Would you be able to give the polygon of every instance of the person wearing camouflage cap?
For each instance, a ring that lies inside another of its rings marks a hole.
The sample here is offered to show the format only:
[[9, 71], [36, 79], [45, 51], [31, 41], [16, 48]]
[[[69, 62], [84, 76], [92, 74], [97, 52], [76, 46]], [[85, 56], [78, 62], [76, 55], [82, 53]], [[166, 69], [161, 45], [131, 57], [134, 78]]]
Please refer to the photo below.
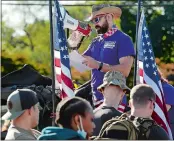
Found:
[[126, 80], [122, 73], [121, 73], [117, 71], [111, 71], [113, 72], [109, 72], [104, 75], [103, 84], [102, 84], [97, 88], [101, 93], [102, 91], [106, 86], [113, 85], [118, 86], [124, 91], [127, 93], [131, 92], [130, 91], [130, 89], [126, 84]]
[[83, 53], [84, 58], [83, 64], [84, 64], [90, 68], [91, 68], [91, 84], [94, 103], [95, 108], [103, 102], [103, 96], [100, 91], [97, 90], [97, 87], [102, 84], [102, 81], [104, 77], [104, 74], [109, 71], [118, 71], [122, 73], [127, 78], [129, 74], [132, 66], [135, 54], [134, 47], [133, 43], [130, 37], [126, 34], [118, 29], [116, 25], [114, 23], [114, 19], [118, 19], [121, 17], [122, 11], [119, 7], [109, 5], [109, 4], [106, 3], [102, 4], [93, 5], [91, 15], [88, 19], [94, 26], [98, 35], [97, 37], [93, 39], [87, 50]]
[[29, 89], [17, 89], [8, 96], [7, 103], [7, 112], [4, 116], [3, 114], [2, 120], [11, 120], [11, 124], [8, 130], [5, 140], [36, 140], [40, 133], [39, 131], [38, 131], [31, 128], [35, 128], [38, 124], [39, 120], [39, 110], [41, 110], [37, 96], [35, 92]]
[[94, 123], [96, 124], [96, 128], [94, 130], [94, 136], [97, 136], [99, 133], [103, 124], [107, 121], [113, 117], [122, 115], [121, 114], [117, 109], [125, 93], [130, 91], [130, 89], [126, 84], [126, 80], [122, 73], [121, 73], [117, 71], [109, 71], [104, 75], [103, 84], [100, 85], [97, 89], [102, 93], [104, 97], [104, 103], [94, 110]]

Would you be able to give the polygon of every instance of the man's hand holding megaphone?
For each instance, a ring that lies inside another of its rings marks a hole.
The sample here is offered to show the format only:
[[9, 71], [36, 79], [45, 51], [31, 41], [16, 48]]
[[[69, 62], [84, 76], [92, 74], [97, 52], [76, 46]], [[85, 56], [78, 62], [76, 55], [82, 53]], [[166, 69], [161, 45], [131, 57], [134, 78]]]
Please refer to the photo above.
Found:
[[91, 26], [88, 24], [84, 23], [80, 21], [79, 22], [79, 26], [78, 24], [77, 31], [78, 31], [84, 35], [85, 36], [89, 36], [89, 35], [91, 32]]

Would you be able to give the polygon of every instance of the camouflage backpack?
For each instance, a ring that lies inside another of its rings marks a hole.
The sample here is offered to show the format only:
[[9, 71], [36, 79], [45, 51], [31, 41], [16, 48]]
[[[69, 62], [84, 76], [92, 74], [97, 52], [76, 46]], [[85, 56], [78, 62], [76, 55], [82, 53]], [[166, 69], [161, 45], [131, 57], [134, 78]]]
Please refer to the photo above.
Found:
[[150, 119], [141, 118], [129, 117], [125, 114], [123, 114], [119, 117], [113, 118], [105, 123], [102, 128], [99, 134], [96, 139], [110, 139], [127, 140], [144, 140], [148, 139], [150, 132], [151, 127], [155, 125], [156, 125], [155, 121], [154, 121]]

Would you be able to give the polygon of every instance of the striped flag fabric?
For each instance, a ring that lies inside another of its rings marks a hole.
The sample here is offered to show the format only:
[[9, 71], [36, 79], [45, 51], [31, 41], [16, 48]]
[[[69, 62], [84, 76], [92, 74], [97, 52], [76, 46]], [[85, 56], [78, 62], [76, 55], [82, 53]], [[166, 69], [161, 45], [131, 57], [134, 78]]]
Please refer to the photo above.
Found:
[[69, 57], [68, 49], [67, 44], [64, 28], [62, 15], [61, 14], [59, 6], [59, 2], [56, 0], [55, 1], [54, 5], [53, 24], [53, 32], [54, 50], [54, 59], [55, 77], [55, 88], [58, 89], [60, 88], [61, 92], [61, 93], [60, 97], [63, 98], [68, 97], [72, 97], [74, 96], [72, 79], [71, 78], [71, 73]]
[[165, 103], [163, 90], [162, 87], [161, 82], [155, 61], [155, 57], [154, 55], [152, 46], [149, 33], [146, 22], [144, 11], [142, 11], [139, 27], [138, 34], [138, 54], [137, 67], [138, 65], [137, 74], [137, 82], [147, 84], [151, 86], [156, 94], [156, 99], [154, 113], [153, 111], [152, 117], [156, 122], [166, 130], [169, 135], [169, 136], [172, 140], [172, 135], [168, 119], [168, 115]]
[[125, 94], [122, 100], [121, 105], [120, 103], [117, 110], [120, 111], [118, 112], [124, 113], [127, 103], [127, 99], [126, 94]]

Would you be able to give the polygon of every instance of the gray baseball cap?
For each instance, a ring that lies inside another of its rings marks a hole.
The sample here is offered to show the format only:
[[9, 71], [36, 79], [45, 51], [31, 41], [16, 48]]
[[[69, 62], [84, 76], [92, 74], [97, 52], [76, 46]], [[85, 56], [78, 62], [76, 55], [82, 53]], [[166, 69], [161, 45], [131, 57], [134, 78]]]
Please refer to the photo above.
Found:
[[122, 73], [121, 73], [117, 71], [110, 71], [108, 72], [104, 75], [103, 84], [102, 84], [97, 88], [99, 92], [100, 90], [100, 93], [103, 88], [112, 84], [113, 85], [119, 86], [121, 89], [126, 91], [126, 93], [129, 93], [130, 92], [130, 88], [126, 85], [126, 80]]
[[10, 94], [7, 100], [7, 110], [8, 110], [6, 114], [2, 117], [2, 120], [11, 120], [15, 119], [21, 115], [23, 114], [26, 109], [30, 109], [33, 106], [37, 104], [38, 104], [39, 100], [38, 102], [37, 94], [33, 91], [29, 89], [18, 89], [16, 90]]

